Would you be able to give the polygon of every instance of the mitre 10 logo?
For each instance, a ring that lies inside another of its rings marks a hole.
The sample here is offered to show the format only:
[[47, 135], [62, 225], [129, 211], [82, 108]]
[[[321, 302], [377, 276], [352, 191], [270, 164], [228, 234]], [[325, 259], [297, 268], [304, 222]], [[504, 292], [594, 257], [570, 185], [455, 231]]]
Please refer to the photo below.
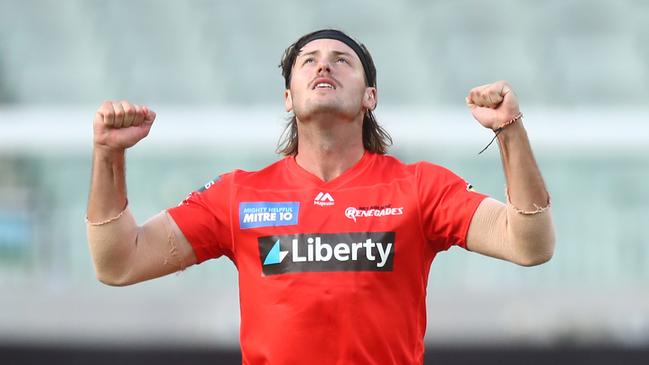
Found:
[[350, 233], [321, 234], [317, 233], [268, 236], [258, 238], [261, 266], [265, 275], [273, 275], [285, 273], [304, 272], [353, 271], [392, 271], [395, 246], [395, 232], [354, 232]]

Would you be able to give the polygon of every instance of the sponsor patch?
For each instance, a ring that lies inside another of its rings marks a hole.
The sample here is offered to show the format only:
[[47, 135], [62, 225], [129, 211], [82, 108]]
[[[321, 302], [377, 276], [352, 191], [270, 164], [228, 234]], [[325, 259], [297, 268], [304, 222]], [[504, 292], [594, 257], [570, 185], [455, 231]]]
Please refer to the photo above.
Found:
[[281, 226], [296, 225], [298, 222], [299, 206], [300, 202], [241, 202], [239, 206], [239, 221], [241, 229], [272, 226]]
[[260, 262], [264, 275], [273, 275], [286, 273], [307, 272], [364, 271], [392, 271], [395, 248], [395, 232], [352, 232], [348, 233], [322, 234], [318, 233], [266, 236], [258, 238], [260, 258]]

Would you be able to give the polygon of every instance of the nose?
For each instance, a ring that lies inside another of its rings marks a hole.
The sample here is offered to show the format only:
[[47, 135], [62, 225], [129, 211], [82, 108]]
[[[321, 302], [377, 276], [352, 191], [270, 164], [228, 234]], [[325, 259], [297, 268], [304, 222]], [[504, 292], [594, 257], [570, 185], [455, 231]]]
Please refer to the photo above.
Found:
[[329, 63], [328, 60], [324, 59], [318, 62], [318, 68], [317, 70], [318, 74], [326, 73], [330, 73], [331, 72], [331, 68]]

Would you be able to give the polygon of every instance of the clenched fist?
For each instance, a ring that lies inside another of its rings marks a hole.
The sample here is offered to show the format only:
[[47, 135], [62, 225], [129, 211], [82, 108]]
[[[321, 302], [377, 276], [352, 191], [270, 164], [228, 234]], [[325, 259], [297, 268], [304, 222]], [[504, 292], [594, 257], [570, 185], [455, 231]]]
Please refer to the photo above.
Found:
[[102, 148], [113, 151], [122, 151], [131, 147], [148, 135], [156, 116], [154, 112], [145, 106], [134, 105], [126, 101], [115, 102], [105, 101], [97, 111], [93, 122], [94, 140], [94, 144], [95, 148]]
[[475, 119], [483, 126], [490, 129], [495, 130], [519, 115], [520, 111], [517, 97], [513, 91], [510, 84], [505, 81], [500, 81], [476, 87], [470, 90], [469, 94], [466, 98], [466, 103]]

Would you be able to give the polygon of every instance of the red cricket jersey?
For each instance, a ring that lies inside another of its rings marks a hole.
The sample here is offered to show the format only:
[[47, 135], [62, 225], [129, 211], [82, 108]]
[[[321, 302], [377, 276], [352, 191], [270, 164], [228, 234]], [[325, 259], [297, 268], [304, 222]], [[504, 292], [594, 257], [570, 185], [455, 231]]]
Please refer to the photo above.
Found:
[[332, 181], [324, 182], [300, 167], [292, 157], [285, 158], [257, 172], [236, 171], [222, 175], [168, 211], [193, 247], [199, 262], [225, 255], [236, 264], [239, 275], [241, 318], [240, 340], [243, 364], [423, 364], [426, 318], [426, 290], [430, 265], [436, 254], [455, 245], [466, 247], [466, 236], [473, 214], [485, 195], [471, 191], [465, 181], [445, 168], [428, 163], [405, 164], [393, 157], [366, 152], [357, 164]]

